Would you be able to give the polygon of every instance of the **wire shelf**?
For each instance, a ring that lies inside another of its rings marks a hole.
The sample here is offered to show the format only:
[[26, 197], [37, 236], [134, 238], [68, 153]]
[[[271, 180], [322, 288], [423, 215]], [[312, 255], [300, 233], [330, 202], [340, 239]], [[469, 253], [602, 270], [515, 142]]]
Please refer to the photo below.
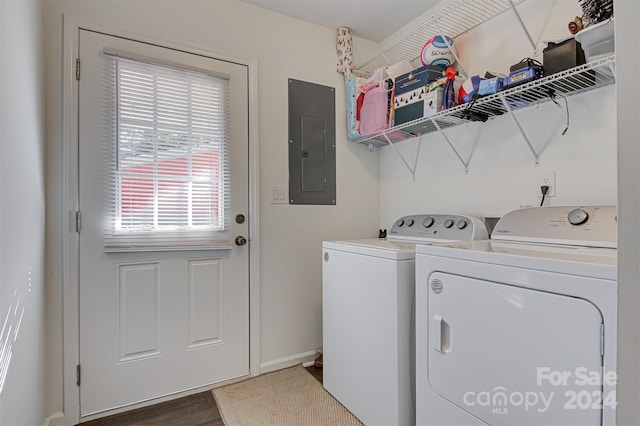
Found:
[[408, 60], [415, 66], [419, 65], [420, 53], [425, 42], [437, 35], [446, 35], [455, 38], [498, 15], [525, 1], [526, 0], [455, 0], [449, 5], [430, 17], [426, 20], [387, 44], [376, 52], [368, 59], [354, 67], [354, 72], [358, 74], [369, 75], [378, 68], [387, 66], [402, 60]]
[[437, 113], [431, 116], [418, 119], [354, 141], [375, 146], [385, 145], [391, 142], [397, 142], [422, 135], [475, 121], [485, 121], [490, 118], [517, 110], [552, 101], [553, 97], [562, 96], [567, 97], [609, 85], [615, 83], [615, 54], [589, 63], [523, 84], [485, 97], [481, 97], [472, 103], [460, 105]]

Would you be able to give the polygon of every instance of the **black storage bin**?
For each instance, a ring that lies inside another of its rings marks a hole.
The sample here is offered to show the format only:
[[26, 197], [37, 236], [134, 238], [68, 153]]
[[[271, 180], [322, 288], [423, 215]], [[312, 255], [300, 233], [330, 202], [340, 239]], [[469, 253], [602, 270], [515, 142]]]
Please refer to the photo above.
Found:
[[543, 49], [543, 70], [544, 76], [548, 76], [558, 72], [573, 68], [577, 66], [585, 64], [585, 57], [584, 52], [579, 42], [576, 41], [575, 38], [571, 38], [560, 43], [549, 43], [547, 48]]

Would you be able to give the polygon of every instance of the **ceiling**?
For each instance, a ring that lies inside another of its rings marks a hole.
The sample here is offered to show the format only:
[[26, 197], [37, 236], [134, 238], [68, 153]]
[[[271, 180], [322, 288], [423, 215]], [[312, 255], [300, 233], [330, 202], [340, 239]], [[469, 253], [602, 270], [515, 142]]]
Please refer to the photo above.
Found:
[[344, 26], [349, 27], [355, 36], [361, 37], [372, 41], [379, 42], [399, 29], [424, 12], [440, 2], [439, 0], [285, 0], [240, 0], [247, 3], [322, 26], [334, 29]]

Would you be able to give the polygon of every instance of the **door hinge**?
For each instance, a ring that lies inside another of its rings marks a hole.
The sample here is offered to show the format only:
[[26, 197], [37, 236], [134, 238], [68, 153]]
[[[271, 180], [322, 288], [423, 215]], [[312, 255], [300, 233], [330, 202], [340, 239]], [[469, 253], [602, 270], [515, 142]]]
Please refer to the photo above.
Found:
[[76, 211], [76, 215], [75, 219], [76, 225], [76, 232], [80, 233], [81, 223], [81, 215], [79, 211]]
[[80, 80], [80, 60], [78, 57], [76, 60], [76, 80]]
[[78, 364], [76, 370], [77, 376], [77, 380], [76, 382], [77, 386], [80, 386], [81, 382], [81, 368], [80, 364]]

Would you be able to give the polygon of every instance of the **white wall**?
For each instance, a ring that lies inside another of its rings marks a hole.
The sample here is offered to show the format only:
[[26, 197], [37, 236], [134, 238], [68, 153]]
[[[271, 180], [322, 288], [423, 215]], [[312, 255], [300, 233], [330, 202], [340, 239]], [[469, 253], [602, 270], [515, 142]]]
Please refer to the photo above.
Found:
[[628, 0], [617, 0], [614, 5], [616, 16], [616, 45], [618, 120], [618, 193], [619, 198], [618, 213], [619, 222], [618, 239], [619, 254], [618, 263], [618, 384], [617, 394], [619, 405], [617, 411], [617, 424], [622, 425], [640, 425], [640, 312], [638, 308], [640, 301], [640, 264], [638, 260], [640, 255], [640, 156], [639, 136], [640, 132], [640, 108], [638, 75], [640, 74], [640, 31], [637, 24], [640, 19], [640, 2]]
[[[49, 412], [62, 411], [62, 326], [61, 237], [58, 224], [62, 221], [61, 191], [63, 178], [61, 128], [61, 37], [63, 13], [92, 20], [107, 26], [182, 45], [243, 58], [258, 58], [259, 136], [261, 259], [260, 291], [261, 295], [261, 363], [266, 369], [278, 367], [290, 357], [292, 362], [299, 361], [298, 355], [313, 351], [322, 344], [321, 309], [321, 243], [323, 239], [368, 237], [377, 235], [378, 217], [378, 153], [346, 142], [343, 77], [335, 71], [335, 31], [306, 23], [234, 1], [173, 1], [151, 2], [129, 1], [50, 1], [45, 2], [45, 30], [47, 38], [47, 122], [49, 131], [48, 160], [48, 270], [50, 291], [47, 303], [51, 308], [49, 318], [51, 341], [48, 362], [49, 379], [47, 408]], [[337, 149], [337, 206], [295, 206], [270, 204], [271, 186], [288, 186], [288, 166], [287, 81], [288, 77], [336, 87]], [[364, 53], [375, 47], [373, 43], [356, 39], [356, 49]]]
[[[550, 103], [516, 112], [529, 138], [538, 151], [542, 150], [539, 166], [535, 166], [534, 157], [510, 117], [504, 115], [482, 124], [471, 124], [444, 131], [466, 159], [470, 158], [469, 175], [439, 133], [432, 133], [415, 140], [399, 143], [395, 146], [412, 161], [418, 142], [421, 146], [415, 182], [390, 147], [382, 147], [380, 159], [380, 194], [381, 226], [389, 227], [396, 218], [409, 213], [454, 212], [489, 217], [497, 217], [522, 206], [538, 205], [541, 201], [537, 174], [542, 171], [556, 171], [556, 196], [547, 200], [552, 205], [592, 204], [616, 204], [616, 111], [615, 86], [611, 86], [568, 98], [571, 125], [566, 134], [561, 136], [566, 120], [563, 101], [559, 99], [562, 109]], [[461, 59], [470, 75], [483, 75], [488, 69], [508, 74], [509, 66], [528, 56], [542, 59], [543, 40], [568, 36], [567, 23], [581, 13], [578, 2], [570, 0], [524, 2], [518, 9], [539, 49], [536, 56], [512, 13], [508, 11], [456, 40]]]
[[34, 1], [1, 1], [0, 6], [0, 124], [0, 285], [0, 317], [3, 324], [1, 337], [0, 368], [0, 425], [31, 425], [42, 424], [45, 418], [44, 323], [44, 217], [45, 213], [44, 196], [44, 98], [41, 21], [41, 3]]

